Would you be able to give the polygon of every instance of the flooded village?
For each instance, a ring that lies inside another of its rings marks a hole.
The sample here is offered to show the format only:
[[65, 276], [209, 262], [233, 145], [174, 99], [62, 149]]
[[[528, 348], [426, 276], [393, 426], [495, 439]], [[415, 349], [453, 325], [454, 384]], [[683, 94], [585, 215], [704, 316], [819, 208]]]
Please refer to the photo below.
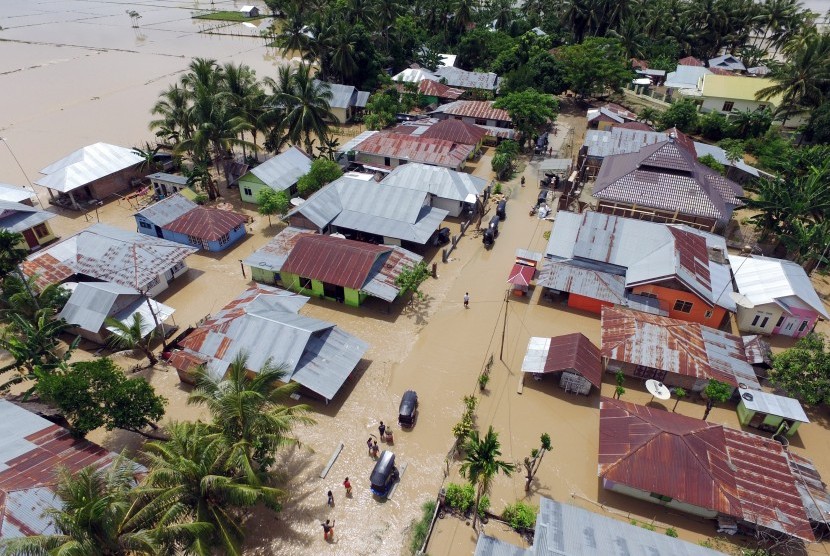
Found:
[[[556, 117], [537, 129], [506, 174], [498, 176], [499, 144], [527, 138], [509, 109], [493, 106], [499, 78], [493, 73], [462, 70], [447, 59], [435, 72], [410, 67], [396, 76], [431, 101], [380, 126], [366, 125], [374, 92], [332, 82], [330, 152], [298, 137], [267, 153], [265, 137], [242, 133], [259, 148], [253, 159], [237, 145], [230, 160], [208, 160], [217, 199], [188, 163], [176, 166], [171, 148], [145, 154], [159, 139], [150, 123], [161, 94], [188, 74], [195, 58], [249, 66], [259, 80], [302, 65], [302, 58], [270, 44], [268, 9], [229, 1], [66, 2], [0, 4], [0, 227], [23, 236], [26, 258], [12, 271], [38, 292], [61, 286], [67, 301], [52, 317], [66, 320], [59, 349], [78, 343], [68, 363], [112, 360], [128, 379], [145, 379], [164, 401], [163, 416], [137, 431], [99, 424], [78, 437], [44, 398], [34, 405], [21, 396], [34, 381], [10, 350], [0, 351], [0, 363], [25, 377], [0, 402], [0, 541], [57, 533], [48, 509], [60, 506], [58, 469], [108, 468], [120, 453], [142, 465], [131, 485], [156, 476], [144, 452], [178, 422], [212, 423], [213, 405], [192, 401], [199, 372], [221, 384], [240, 362], [251, 378], [270, 364], [284, 367], [280, 382], [296, 384], [285, 404], [308, 411], [267, 466], [283, 492], [278, 513], [261, 500], [232, 514], [244, 532], [240, 553], [258, 555], [734, 554], [829, 554], [830, 414], [826, 403], [809, 403], [768, 380], [772, 359], [814, 332], [827, 333], [829, 282], [823, 269], [807, 270], [760, 242], [743, 208], [746, 191], [769, 174], [674, 125], [657, 130], [637, 114], [666, 103], [632, 85], [612, 101], [583, 102], [571, 93], [560, 95]], [[514, 470], [488, 476], [482, 517], [451, 503], [471, 480], [469, 431], [484, 440], [490, 428], [498, 435], [498, 459]], [[330, 159], [338, 172], [308, 195], [300, 192], [317, 159]], [[680, 60], [672, 77], [688, 83], [727, 74]], [[152, 333], [151, 366], [139, 340], [130, 351], [111, 338], [139, 322], [138, 340]], [[281, 211], [263, 211], [263, 189], [291, 201]], [[517, 527], [504, 512], [519, 501], [533, 520]], [[194, 15], [223, 10], [248, 14], [237, 21], [198, 19]], [[720, 104], [733, 90], [698, 91]], [[417, 392], [417, 404], [403, 408], [407, 391]], [[715, 158], [723, 173], [700, 161]], [[745, 80], [745, 69], [725, 79]]]

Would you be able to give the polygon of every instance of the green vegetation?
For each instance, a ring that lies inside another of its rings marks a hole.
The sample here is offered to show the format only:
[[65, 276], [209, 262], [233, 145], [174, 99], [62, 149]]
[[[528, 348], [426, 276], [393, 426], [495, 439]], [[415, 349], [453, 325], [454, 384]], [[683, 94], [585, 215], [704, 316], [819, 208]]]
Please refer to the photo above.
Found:
[[703, 156], [698, 158], [698, 161], [708, 167], [720, 174], [723, 175], [725, 174], [725, 166], [719, 162], [710, 154], [707, 154]]
[[452, 431], [457, 443], [464, 441], [473, 430], [475, 426], [475, 410], [479, 400], [474, 396], [466, 396], [463, 398], [465, 409], [461, 419], [457, 424], [453, 426]]
[[543, 433], [540, 438], [540, 448], [533, 448], [531, 451], [530, 457], [525, 457], [523, 463], [526, 473], [525, 491], [529, 492], [532, 481], [540, 466], [545, 453], [552, 449], [550, 435], [547, 433]]
[[259, 214], [264, 215], [268, 217], [269, 226], [271, 226], [271, 215], [282, 215], [287, 213], [290, 206], [290, 201], [285, 191], [276, 191], [266, 186], [257, 191], [256, 198]]
[[712, 408], [717, 404], [727, 401], [731, 395], [734, 389], [731, 385], [712, 379], [707, 384], [703, 392], [706, 398], [706, 408], [703, 416], [703, 420], [706, 420]]
[[299, 178], [297, 185], [297, 189], [300, 195], [307, 198], [325, 185], [341, 177], [343, 173], [339, 165], [335, 162], [326, 158], [319, 158], [312, 161], [309, 172]]
[[206, 13], [192, 16], [193, 19], [216, 20], [234, 22], [252, 21], [268, 17], [263, 15], [250, 17], [243, 13], [238, 11], [216, 11], [214, 12]]
[[463, 485], [459, 485], [454, 483], [449, 483], [445, 490], [445, 502], [447, 506], [464, 514], [473, 506], [475, 498], [475, 491], [472, 485], [468, 483]]
[[[502, 473], [509, 477], [515, 469], [515, 465], [500, 459], [501, 453], [498, 435], [490, 425], [485, 436], [480, 436], [478, 432], [474, 430], [470, 432], [464, 446], [465, 458], [459, 470], [462, 476], [468, 479], [470, 485], [474, 486], [476, 490], [476, 498], [475, 507], [481, 511], [483, 501], [496, 475]], [[478, 517], [478, 512], [474, 516], [472, 525], [475, 530]]]
[[687, 396], [687, 391], [682, 388], [678, 387], [673, 389], [673, 392], [676, 397], [676, 401], [672, 410], [674, 412], [675, 412], [680, 400]]
[[697, 106], [692, 100], [682, 100], [672, 104], [671, 107], [661, 114], [659, 120], [659, 125], [661, 129], [676, 128], [685, 133], [693, 133], [697, 130], [699, 113], [698, 115]]
[[[144, 354], [148, 359], [151, 367], [158, 363], [158, 359], [154, 353], [152, 347], [152, 343], [159, 331], [157, 322], [150, 324], [146, 323], [144, 315], [136, 311], [133, 315], [132, 321], [125, 323], [109, 317], [106, 321], [106, 326], [115, 330], [109, 338], [109, 343], [114, 349], [131, 350], [137, 350]], [[150, 331], [146, 333], [143, 331], [149, 326], [151, 327]], [[145, 301], [150, 304], [149, 297]]]
[[426, 540], [434, 515], [437, 503], [433, 500], [428, 500], [422, 506], [422, 514], [421, 518], [414, 522], [412, 528], [409, 547], [410, 554], [414, 556], [418, 553]]
[[399, 296], [402, 296], [411, 291], [418, 299], [423, 299], [424, 295], [420, 288], [421, 284], [431, 275], [426, 263], [422, 261], [413, 266], [405, 267], [395, 279], [395, 285], [400, 289]]
[[562, 63], [568, 85], [580, 98], [593, 97], [604, 97], [613, 92], [619, 92], [624, 84], [631, 79], [634, 74], [629, 65], [624, 51], [621, 44], [617, 39], [592, 37], [579, 44], [560, 48], [558, 55]]
[[[496, 173], [498, 179], [506, 179], [510, 177], [515, 169], [515, 163], [521, 149], [520, 145], [516, 142], [511, 140], [504, 140], [497, 146], [496, 151], [491, 161], [492, 170]], [[493, 193], [501, 193], [501, 184], [497, 183]]]
[[616, 385], [614, 395], [615, 399], [621, 399], [621, 397], [626, 391], [623, 385], [625, 381], [625, 374], [621, 371], [617, 371], [615, 374]]
[[518, 501], [507, 506], [502, 514], [502, 518], [509, 523], [512, 528], [518, 531], [534, 529], [535, 525], [537, 511], [532, 505]]
[[559, 101], [553, 96], [537, 92], [531, 89], [520, 92], [509, 93], [494, 102], [493, 107], [507, 111], [516, 129], [521, 135], [524, 144], [529, 144], [541, 128], [554, 122], [559, 108]]
[[665, 534], [670, 537], [676, 538], [679, 536], [676, 529], [671, 527], [670, 527], [666, 529]]
[[826, 404], [830, 403], [830, 353], [827, 349], [825, 336], [817, 333], [812, 333], [798, 340], [794, 347], [773, 355], [773, 367], [769, 372], [769, 378], [772, 383], [784, 389], [788, 395], [796, 398], [807, 404], [813, 405]]

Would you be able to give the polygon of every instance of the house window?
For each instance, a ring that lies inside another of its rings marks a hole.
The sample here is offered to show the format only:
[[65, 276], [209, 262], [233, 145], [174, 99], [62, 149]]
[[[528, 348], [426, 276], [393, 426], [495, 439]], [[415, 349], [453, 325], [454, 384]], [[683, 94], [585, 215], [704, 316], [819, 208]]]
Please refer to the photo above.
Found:
[[220, 246], [222, 246], [226, 245], [229, 241], [230, 237], [229, 233], [227, 233], [220, 237], [218, 241]]
[[487, 125], [487, 121], [484, 119], [476, 119], [475, 122], [478, 125]]
[[753, 320], [751, 324], [752, 327], [756, 326], [760, 318], [760, 315], [756, 315]]
[[145, 291], [149, 291], [160, 283], [160, 279], [158, 276], [146, 284]]
[[730, 101], [726, 101], [723, 105], [722, 111], [726, 112], [730, 112], [733, 110], [734, 106], [734, 102]]
[[782, 315], [777, 322], [776, 327], [776, 328], [781, 326], [783, 323], [785, 319], [784, 315], [783, 317]]
[[311, 279], [305, 278], [300, 277], [299, 280], [301, 289], [306, 290], [311, 290], [312, 288], [312, 283]]
[[139, 226], [146, 229], [152, 229], [152, 225], [150, 223], [143, 221], [139, 221]]
[[244, 186], [243, 191], [246, 196], [253, 196], [253, 194], [251, 188], [247, 187], [245, 187]]
[[708, 319], [712, 317], [713, 315], [713, 311], [709, 310], [707, 310], [704, 315], [704, 318]]
[[45, 224], [39, 224], [33, 228], [33, 230], [37, 238], [41, 238], [45, 237], [49, 235], [49, 231]]
[[809, 321], [805, 321], [807, 320], [803, 321], [799, 328], [799, 332], [803, 332], [806, 328], [808, 324]]
[[650, 493], [650, 496], [659, 500], [667, 503], [672, 501], [672, 498], [668, 496], [663, 495], [656, 493]]
[[201, 248], [202, 244], [202, 239], [191, 235], [188, 235], [188, 242], [193, 246]]
[[384, 160], [384, 164], [387, 166], [391, 166], [391, 162], [390, 157], [385, 157]]
[[760, 325], [760, 328], [765, 328], [769, 320], [769, 317], [764, 317]]
[[681, 300], [676, 300], [674, 306], [674, 310], [685, 313], [690, 313], [692, 309], [693, 303]]

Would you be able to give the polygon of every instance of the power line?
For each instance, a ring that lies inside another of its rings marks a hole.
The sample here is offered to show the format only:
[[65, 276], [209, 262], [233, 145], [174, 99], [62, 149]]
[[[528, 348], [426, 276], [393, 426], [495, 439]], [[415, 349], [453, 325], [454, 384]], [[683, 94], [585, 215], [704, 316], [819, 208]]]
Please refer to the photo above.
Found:
[[43, 206], [39, 198], [39, 197], [35, 191], [34, 186], [18, 159], [12, 150], [5, 137], [0, 137], [0, 141], [2, 141], [6, 146], [9, 152], [20, 170], [21, 171], [35, 196], [40, 207], [43, 208]]

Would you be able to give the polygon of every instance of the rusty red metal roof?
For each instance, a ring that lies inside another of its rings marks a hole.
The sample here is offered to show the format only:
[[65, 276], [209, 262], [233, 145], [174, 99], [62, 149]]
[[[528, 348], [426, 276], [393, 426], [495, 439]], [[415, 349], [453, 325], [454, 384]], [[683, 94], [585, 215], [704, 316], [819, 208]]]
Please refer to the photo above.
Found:
[[474, 146], [433, 138], [425, 138], [397, 133], [380, 132], [366, 139], [353, 149], [359, 153], [363, 153], [452, 168], [458, 168], [473, 152]]
[[425, 79], [419, 82], [418, 89], [420, 93], [427, 96], [432, 96], [444, 99], [455, 100], [464, 94], [465, 90], [461, 89], [450, 87], [442, 83], [428, 79]]
[[216, 241], [247, 221], [247, 217], [241, 213], [209, 207], [200, 206], [193, 209], [169, 223], [164, 228], [174, 232], [189, 235], [207, 241]]
[[455, 116], [469, 117], [478, 119], [493, 120], [508, 122], [513, 122], [506, 110], [494, 108], [493, 105], [494, 101], [482, 101], [470, 100], [468, 101], [456, 101], [439, 107], [436, 111]]
[[703, 62], [692, 56], [688, 56], [678, 60], [678, 65], [685, 66], [689, 66], [704, 67], [705, 65]]
[[524, 286], [529, 286], [535, 275], [535, 267], [525, 265], [519, 263], [515, 263], [510, 272], [507, 282], [515, 285]]
[[580, 333], [574, 333], [551, 338], [549, 351], [544, 366], [544, 372], [558, 372], [572, 369], [589, 381], [594, 386], [600, 389], [602, 382], [602, 365], [600, 351], [587, 337]]
[[655, 132], [654, 128], [642, 122], [633, 121], [631, 122], [625, 122], [620, 124], [616, 124], [611, 127], [615, 128], [638, 130], [642, 131]]
[[305, 235], [300, 237], [282, 267], [282, 271], [327, 283], [357, 290], [361, 289], [367, 281], [378, 257], [393, 250], [391, 247], [370, 244], [362, 242], [321, 235]]
[[603, 356], [613, 360], [684, 375], [703, 380], [715, 379], [733, 386], [744, 384], [756, 389], [760, 389], [753, 369], [747, 361], [741, 337], [695, 323], [616, 307], [603, 307], [602, 312], [601, 350]]
[[428, 129], [421, 134], [421, 138], [428, 138], [439, 139], [467, 145], [477, 145], [483, 140], [487, 133], [484, 129], [478, 126], [454, 119], [446, 119], [438, 122], [428, 127]]
[[815, 539], [784, 450], [780, 444], [770, 439], [674, 413], [602, 397], [600, 405], [600, 431], [598, 461], [599, 476], [604, 479], [650, 493], [658, 494], [755, 525], [784, 533], [811, 542]]

